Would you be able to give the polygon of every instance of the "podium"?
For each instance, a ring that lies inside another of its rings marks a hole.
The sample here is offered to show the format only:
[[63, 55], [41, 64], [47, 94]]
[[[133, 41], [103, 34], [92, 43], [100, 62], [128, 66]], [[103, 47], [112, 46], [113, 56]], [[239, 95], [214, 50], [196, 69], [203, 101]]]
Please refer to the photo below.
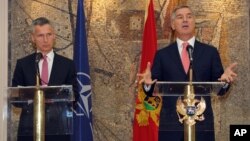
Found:
[[222, 87], [226, 84], [223, 82], [168, 82], [158, 81], [155, 85], [153, 95], [161, 98], [163, 104], [160, 116], [159, 137], [164, 137], [170, 141], [174, 140], [179, 141], [179, 140], [186, 141], [195, 141], [198, 136], [198, 141], [203, 140], [214, 140], [214, 131], [213, 112], [211, 104], [211, 96], [224, 93], [226, 90]]
[[[74, 95], [72, 90], [72, 86], [65, 85], [63, 86], [42, 86], [38, 87], [34, 86], [24, 87], [9, 87], [7, 99], [8, 103], [7, 110], [7, 135], [8, 141], [16, 141], [17, 136], [22, 137], [29, 137], [34, 138], [37, 127], [41, 132], [42, 140], [44, 140], [44, 136], [55, 135], [69, 135], [73, 134], [73, 107]], [[37, 98], [43, 101], [37, 104]], [[38, 92], [41, 96], [37, 97]], [[39, 138], [34, 140], [40, 140]]]

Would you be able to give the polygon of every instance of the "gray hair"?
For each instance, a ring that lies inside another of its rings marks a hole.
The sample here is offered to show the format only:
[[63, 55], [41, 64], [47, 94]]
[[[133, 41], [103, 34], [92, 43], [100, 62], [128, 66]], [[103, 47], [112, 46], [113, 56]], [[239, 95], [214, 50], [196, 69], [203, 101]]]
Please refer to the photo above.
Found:
[[171, 23], [176, 17], [176, 11], [183, 8], [187, 8], [193, 13], [192, 9], [188, 6], [186, 5], [180, 5], [176, 7], [173, 11], [171, 15]]
[[30, 31], [34, 32], [34, 27], [38, 25], [41, 26], [48, 24], [49, 25], [53, 27], [53, 26], [49, 20], [47, 18], [43, 17], [40, 17], [32, 21], [32, 28], [31, 26], [32, 30]]

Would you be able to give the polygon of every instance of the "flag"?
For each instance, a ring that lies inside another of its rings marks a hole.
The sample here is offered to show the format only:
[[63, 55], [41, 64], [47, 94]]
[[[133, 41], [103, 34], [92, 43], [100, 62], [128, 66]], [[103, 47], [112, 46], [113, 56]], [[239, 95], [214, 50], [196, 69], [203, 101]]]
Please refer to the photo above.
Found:
[[77, 98], [77, 103], [74, 110], [74, 118], [73, 141], [91, 141], [93, 140], [92, 117], [92, 112], [91, 93], [92, 95], [91, 89], [89, 64], [88, 55], [87, 40], [85, 26], [85, 18], [83, 0], [78, 0], [77, 13], [75, 36], [74, 53], [73, 57], [77, 73], [78, 91], [79, 95], [80, 95], [78, 99]]
[[[159, 116], [161, 107], [161, 98], [159, 97], [146, 97], [145, 93], [144, 93], [141, 84], [138, 88], [138, 93], [136, 101], [136, 106], [134, 118], [133, 135], [133, 141], [158, 141]], [[148, 61], [152, 64], [154, 57], [155, 54], [157, 50], [157, 38], [155, 22], [154, 11], [153, 0], [148, 0], [146, 4], [145, 17], [144, 29], [143, 36], [143, 40], [141, 58], [140, 69], [140, 73], [142, 73], [146, 69], [147, 63]]]

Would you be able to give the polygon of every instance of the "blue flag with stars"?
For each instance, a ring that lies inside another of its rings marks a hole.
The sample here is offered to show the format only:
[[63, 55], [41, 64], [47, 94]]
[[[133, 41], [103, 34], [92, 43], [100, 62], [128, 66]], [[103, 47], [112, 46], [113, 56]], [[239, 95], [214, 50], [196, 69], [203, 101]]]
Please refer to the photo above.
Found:
[[76, 68], [77, 74], [78, 89], [79, 97], [77, 100], [77, 103], [74, 110], [74, 130], [73, 141], [93, 141], [92, 120], [92, 110], [91, 93], [92, 95], [91, 89], [89, 65], [88, 55], [87, 40], [85, 26], [85, 18], [83, 0], [78, 0], [77, 13], [75, 36], [74, 53], [74, 60]]

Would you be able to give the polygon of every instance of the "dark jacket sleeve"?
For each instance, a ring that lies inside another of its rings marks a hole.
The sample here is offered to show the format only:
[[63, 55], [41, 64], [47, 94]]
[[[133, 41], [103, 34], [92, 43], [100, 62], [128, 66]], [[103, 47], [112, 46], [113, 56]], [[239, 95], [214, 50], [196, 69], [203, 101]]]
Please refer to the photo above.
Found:
[[150, 87], [148, 91], [145, 87], [147, 87], [146, 85], [146, 84], [143, 83], [142, 86], [144, 92], [147, 96], [152, 97], [153, 95], [154, 90], [155, 86], [155, 83], [149, 86], [148, 87]]

